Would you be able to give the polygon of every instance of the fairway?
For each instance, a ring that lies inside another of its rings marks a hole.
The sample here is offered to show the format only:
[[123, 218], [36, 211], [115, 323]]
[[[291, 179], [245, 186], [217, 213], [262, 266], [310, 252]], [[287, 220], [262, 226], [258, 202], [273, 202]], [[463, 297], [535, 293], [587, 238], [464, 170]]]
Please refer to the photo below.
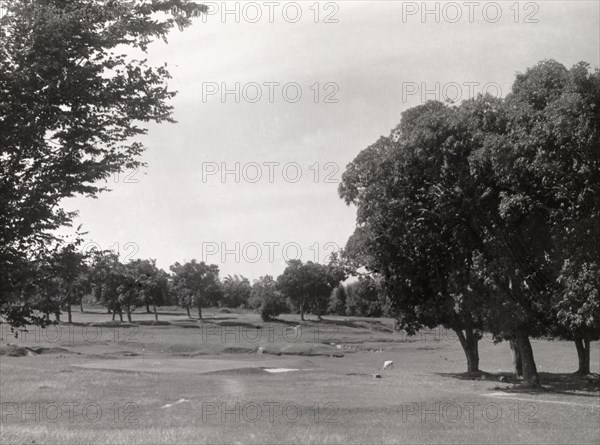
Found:
[[[481, 341], [483, 377], [469, 378], [464, 373], [464, 355], [456, 338], [442, 329], [425, 331], [414, 337], [392, 332], [393, 320], [327, 316], [322, 322], [312, 321], [300, 322], [297, 316], [286, 315], [281, 322], [262, 323], [258, 315], [246, 313], [208, 316], [203, 325], [187, 319], [184, 313], [173, 309], [166, 313], [160, 325], [151, 325], [151, 315], [138, 314], [141, 325], [106, 322], [107, 314], [83, 314], [88, 323], [29, 333], [17, 339], [3, 331], [2, 347], [26, 347], [39, 353], [18, 357], [0, 356], [2, 418], [0, 438], [2, 443], [30, 443], [43, 437], [43, 443], [279, 443], [286, 441], [301, 443], [516, 443], [598, 443], [600, 412], [598, 380], [591, 384], [568, 377], [576, 351], [568, 341], [533, 341], [541, 378], [550, 390], [534, 392], [519, 389], [510, 382], [511, 362], [508, 345]], [[598, 372], [598, 343], [593, 343], [593, 372]], [[393, 370], [381, 370], [384, 360], [394, 360]], [[298, 338], [292, 338], [289, 326], [301, 326]]]

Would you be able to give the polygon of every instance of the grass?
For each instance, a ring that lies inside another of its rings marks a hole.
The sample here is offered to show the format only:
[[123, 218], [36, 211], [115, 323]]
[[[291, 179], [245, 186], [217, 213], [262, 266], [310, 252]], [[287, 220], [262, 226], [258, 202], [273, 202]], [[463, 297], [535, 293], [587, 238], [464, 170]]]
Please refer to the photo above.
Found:
[[[171, 308], [160, 314], [160, 325], [152, 325], [153, 314], [134, 314], [134, 324], [110, 322], [110, 316], [99, 310], [84, 314], [74, 313], [74, 324], [14, 337], [2, 330], [1, 349], [27, 348], [36, 355], [0, 356], [0, 443], [316, 443], [598, 443], [600, 439], [600, 390], [597, 380], [572, 377], [577, 358], [574, 344], [560, 341], [533, 341], [533, 348], [545, 391], [530, 392], [498, 378], [511, 376], [510, 347], [484, 339], [480, 344], [481, 368], [487, 372], [482, 378], [465, 375], [465, 357], [454, 334], [435, 329], [411, 338], [392, 332], [392, 320], [337, 317], [302, 322], [294, 315], [283, 316], [281, 322], [263, 323], [258, 315], [242, 311], [223, 313], [207, 309], [204, 323], [188, 319], [184, 312]], [[598, 343], [592, 345], [592, 371], [598, 373]], [[294, 368], [300, 371], [273, 373], [263, 372], [264, 367]], [[394, 360], [394, 370], [381, 371], [384, 360]]]

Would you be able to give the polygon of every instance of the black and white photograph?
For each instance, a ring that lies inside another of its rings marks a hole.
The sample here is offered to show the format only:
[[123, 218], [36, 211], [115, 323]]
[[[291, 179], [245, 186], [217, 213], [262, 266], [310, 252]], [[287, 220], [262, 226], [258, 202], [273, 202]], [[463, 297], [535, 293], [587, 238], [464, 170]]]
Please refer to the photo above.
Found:
[[600, 445], [600, 0], [394, 1], [0, 0], [0, 444], [70, 445], [297, 444], [573, 444]]

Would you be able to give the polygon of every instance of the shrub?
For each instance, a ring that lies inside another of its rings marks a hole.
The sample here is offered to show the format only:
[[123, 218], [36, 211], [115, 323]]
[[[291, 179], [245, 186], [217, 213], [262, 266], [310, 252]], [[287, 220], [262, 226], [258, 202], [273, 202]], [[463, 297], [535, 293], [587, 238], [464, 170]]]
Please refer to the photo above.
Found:
[[288, 311], [289, 310], [285, 299], [281, 293], [276, 291], [263, 294], [262, 302], [260, 308], [260, 314], [263, 321], [268, 321], [277, 316]]

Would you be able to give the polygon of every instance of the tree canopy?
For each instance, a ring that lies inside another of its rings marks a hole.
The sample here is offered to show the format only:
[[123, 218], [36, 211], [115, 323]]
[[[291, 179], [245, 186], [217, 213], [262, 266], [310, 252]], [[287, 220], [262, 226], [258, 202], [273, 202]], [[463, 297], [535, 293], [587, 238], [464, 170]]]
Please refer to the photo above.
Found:
[[582, 62], [569, 70], [552, 60], [542, 62], [517, 77], [510, 94], [503, 100], [483, 95], [455, 106], [432, 101], [404, 112], [400, 123], [388, 137], [383, 137], [362, 152], [348, 166], [338, 190], [346, 203], [357, 205], [357, 228], [345, 250], [353, 265], [381, 273], [400, 327], [412, 332], [424, 326], [442, 324], [456, 331], [468, 357], [470, 371], [476, 369], [476, 343], [483, 327], [497, 337], [516, 340], [524, 357], [525, 377], [532, 385], [538, 382], [528, 337], [541, 335], [584, 336], [597, 335], [599, 316], [589, 291], [597, 280], [599, 205], [599, 111], [600, 74]]
[[[54, 229], [70, 223], [74, 215], [61, 209], [62, 199], [78, 195], [94, 196], [107, 188], [98, 183], [115, 172], [144, 165], [139, 157], [145, 147], [135, 138], [146, 133], [145, 122], [172, 122], [172, 108], [167, 102], [176, 94], [168, 88], [169, 73], [166, 66], [150, 66], [143, 56], [150, 43], [158, 39], [165, 40], [172, 27], [183, 29], [191, 24], [191, 19], [206, 11], [206, 6], [184, 0], [137, 2], [74, 0], [53, 0], [45, 2], [26, 0], [5, 0], [3, 4], [4, 14], [0, 19], [0, 190], [0, 279], [2, 283], [0, 313], [15, 322], [15, 315], [24, 315], [28, 312], [22, 308], [15, 311], [23, 283], [30, 274], [27, 263], [51, 241], [58, 241], [51, 235]], [[35, 318], [22, 317], [20, 322], [35, 321]]]

